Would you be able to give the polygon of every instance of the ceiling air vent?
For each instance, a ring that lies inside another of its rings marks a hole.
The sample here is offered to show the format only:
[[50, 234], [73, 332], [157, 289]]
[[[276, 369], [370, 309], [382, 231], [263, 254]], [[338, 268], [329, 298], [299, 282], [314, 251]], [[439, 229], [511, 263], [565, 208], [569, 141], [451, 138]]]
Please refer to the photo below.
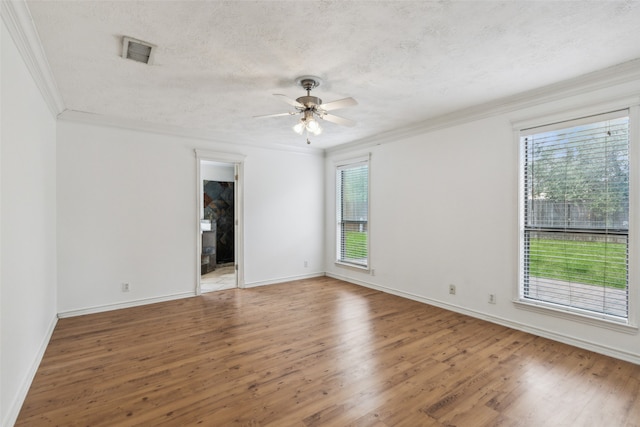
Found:
[[152, 65], [156, 46], [147, 42], [124, 36], [123, 39], [123, 49], [122, 54], [123, 58], [132, 60], [150, 65]]

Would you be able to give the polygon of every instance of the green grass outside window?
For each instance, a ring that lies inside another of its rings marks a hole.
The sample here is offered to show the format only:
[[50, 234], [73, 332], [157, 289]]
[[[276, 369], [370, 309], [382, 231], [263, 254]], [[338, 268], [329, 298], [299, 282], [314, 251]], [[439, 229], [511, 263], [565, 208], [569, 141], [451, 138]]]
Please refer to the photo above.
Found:
[[346, 231], [345, 234], [345, 259], [362, 259], [367, 258], [367, 232]]
[[627, 287], [627, 273], [626, 268], [627, 248], [625, 243], [613, 243], [574, 241], [545, 239], [531, 239], [529, 250], [529, 272], [530, 276], [547, 278], [576, 283], [604, 286], [623, 289]]

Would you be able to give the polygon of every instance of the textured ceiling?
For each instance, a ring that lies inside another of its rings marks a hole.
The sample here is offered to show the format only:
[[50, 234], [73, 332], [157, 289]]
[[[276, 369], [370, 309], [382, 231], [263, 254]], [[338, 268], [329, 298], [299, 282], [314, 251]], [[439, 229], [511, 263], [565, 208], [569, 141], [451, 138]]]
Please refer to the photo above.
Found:
[[[254, 120], [252, 116], [291, 111], [291, 107], [271, 95], [279, 92], [295, 99], [305, 92], [294, 84], [296, 77], [309, 74], [320, 76], [324, 83], [311, 93], [327, 102], [350, 96], [360, 105], [332, 112], [358, 122], [351, 128], [323, 122], [324, 134], [310, 138], [314, 147], [326, 148], [388, 131], [440, 115], [562, 81], [640, 57], [638, 37], [640, 2], [494, 1], [459, 2], [389, 1], [60, 1], [27, 1], [66, 108], [101, 116], [200, 131], [219, 141], [236, 143], [305, 145], [305, 139], [290, 130], [296, 119], [290, 116]], [[154, 65], [148, 66], [122, 58], [122, 37], [126, 35], [158, 45]]]

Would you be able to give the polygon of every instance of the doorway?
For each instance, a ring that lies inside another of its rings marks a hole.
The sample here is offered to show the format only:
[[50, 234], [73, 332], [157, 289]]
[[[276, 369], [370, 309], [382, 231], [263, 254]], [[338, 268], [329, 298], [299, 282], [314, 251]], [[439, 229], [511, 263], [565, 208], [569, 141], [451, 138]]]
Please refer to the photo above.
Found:
[[241, 210], [240, 183], [241, 161], [228, 162], [230, 156], [213, 153], [204, 153], [196, 151], [198, 163], [198, 246], [197, 250], [198, 272], [197, 294], [241, 287], [241, 270], [242, 248], [240, 243], [241, 227], [240, 214]]

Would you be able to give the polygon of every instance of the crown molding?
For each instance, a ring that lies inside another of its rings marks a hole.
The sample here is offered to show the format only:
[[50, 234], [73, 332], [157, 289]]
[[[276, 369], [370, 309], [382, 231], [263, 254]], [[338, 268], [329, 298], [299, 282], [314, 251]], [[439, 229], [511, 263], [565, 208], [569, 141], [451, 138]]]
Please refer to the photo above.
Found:
[[50, 110], [54, 116], [58, 116], [65, 108], [63, 100], [56, 83], [29, 10], [25, 0], [2, 0], [1, 7], [2, 18], [17, 48]]
[[571, 97], [636, 81], [640, 82], [640, 58], [574, 78], [486, 103], [459, 110], [405, 126], [404, 128], [392, 130], [326, 149], [327, 155], [389, 143], [429, 132], [494, 116], [534, 107], [543, 104], [566, 99]]
[[[360, 149], [367, 149], [374, 146], [389, 143], [430, 132], [503, 114], [507, 114], [548, 103], [567, 99], [576, 96], [633, 82], [640, 82], [640, 58], [611, 67], [574, 78], [486, 103], [444, 114], [400, 128], [391, 130], [325, 149], [310, 147], [301, 147], [283, 144], [272, 143], [264, 145], [245, 143], [234, 143], [218, 140], [211, 131], [200, 129], [189, 129], [177, 126], [135, 121], [128, 119], [70, 110], [66, 110], [59, 115], [59, 119], [87, 123], [118, 127], [140, 131], [201, 139], [222, 144], [227, 144], [235, 147], [242, 146], [283, 151], [296, 152], [327, 157]], [[610, 102], [621, 97], [621, 95], [608, 95], [610, 99], [599, 99], [597, 103]], [[629, 93], [623, 95], [629, 97]]]
[[280, 151], [295, 152], [307, 155], [324, 156], [324, 150], [319, 148], [304, 146], [305, 147], [283, 144], [271, 143], [267, 144], [235, 143], [222, 140], [216, 138], [215, 132], [204, 129], [191, 129], [173, 125], [146, 122], [113, 116], [104, 115], [72, 110], [67, 109], [58, 115], [58, 120], [79, 123], [118, 128], [156, 134], [189, 138], [202, 140], [231, 148], [246, 147]]

